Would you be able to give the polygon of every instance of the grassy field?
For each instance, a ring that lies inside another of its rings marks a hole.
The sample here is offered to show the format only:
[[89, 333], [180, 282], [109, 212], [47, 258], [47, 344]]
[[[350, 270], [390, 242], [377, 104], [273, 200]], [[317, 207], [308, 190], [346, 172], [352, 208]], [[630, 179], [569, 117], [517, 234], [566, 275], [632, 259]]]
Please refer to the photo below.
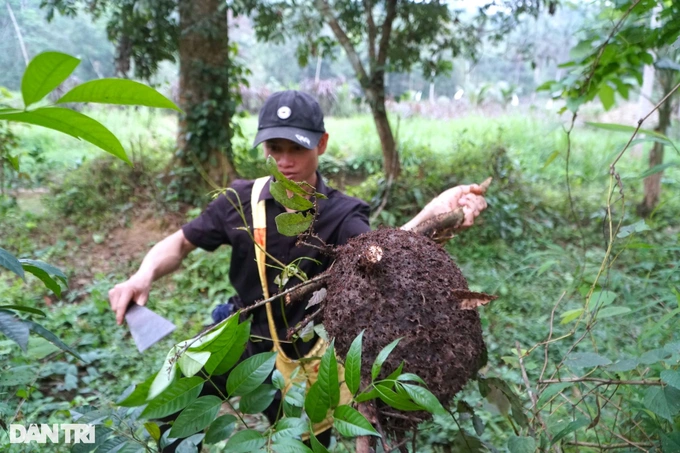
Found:
[[[679, 350], [661, 360], [639, 358], [679, 341], [677, 329], [672, 329], [680, 309], [680, 238], [676, 220], [680, 214], [680, 168], [671, 166], [664, 172], [662, 205], [638, 233], [616, 239], [610, 251], [607, 209], [612, 208], [614, 224], [631, 225], [641, 221], [633, 214], [643, 186], [640, 176], [647, 166], [645, 154], [627, 153], [617, 167], [623, 183], [626, 204], [608, 203], [609, 165], [628, 140], [628, 135], [578, 125], [571, 134], [570, 161], [573, 207], [567, 196], [565, 170], [568, 142], [562, 122], [546, 113], [527, 113], [488, 118], [479, 114], [448, 121], [419, 118], [395, 119], [406, 180], [397, 185], [382, 221], [398, 222], [452, 182], [476, 182], [492, 173], [497, 178], [489, 193], [490, 206], [477, 227], [452, 240], [446, 247], [461, 266], [472, 289], [499, 295], [499, 300], [481, 310], [490, 361], [483, 373], [509, 380], [525, 401], [529, 401], [515, 347], [531, 351], [523, 360], [530, 382], [536, 382], [546, 359], [550, 371], [570, 352], [596, 352], [614, 362], [625, 357], [640, 359], [635, 367], [617, 375], [632, 379], [654, 377], [664, 369], [676, 369]], [[176, 209], [158, 176], [172, 158], [176, 125], [175, 118], [143, 110], [90, 110], [120, 138], [133, 161], [140, 163], [140, 174], [132, 180], [128, 169], [111, 161], [89, 167], [85, 163], [101, 158], [103, 153], [79, 141], [33, 128], [17, 128], [25, 154], [37, 149], [43, 160], [26, 157], [24, 170], [33, 178], [28, 187], [51, 185], [53, 191], [37, 199], [20, 196], [20, 208], [9, 208], [0, 220], [0, 246], [24, 257], [35, 257], [62, 267], [71, 279], [71, 289], [61, 301], [54, 300], [33, 278], [27, 284], [11, 278], [0, 279], [0, 302], [33, 305], [49, 312], [44, 323], [93, 361], [87, 367], [61, 356], [54, 364], [42, 360], [37, 388], [23, 406], [26, 420], [64, 419], [64, 410], [74, 405], [114, 400], [131, 383], [140, 382], [159, 367], [170, 345], [196, 333], [209, 319], [210, 309], [234, 293], [228, 282], [229, 250], [193, 253], [182, 270], [158, 283], [149, 304], [182, 327], [172, 337], [140, 358], [125, 330], [116, 326], [108, 307], [107, 290], [133, 272], [149, 246], [187, 219], [183, 210]], [[331, 141], [324, 169], [347, 162], [366, 173], [361, 184], [347, 191], [370, 200], [379, 184], [380, 147], [369, 117], [326, 120]], [[601, 423], [615, 429], [618, 420], [635, 418], [649, 434], [668, 427], [666, 422], [644, 413], [644, 389], [621, 387], [616, 395], [626, 397], [621, 411], [603, 410]], [[474, 384], [461, 394], [488, 426], [480, 438], [502, 449], [513, 432], [513, 422], [480, 397]], [[582, 308], [593, 290], [615, 310], [591, 325], [570, 316]], [[576, 404], [546, 406], [542, 413], [554, 435], [567, 425]], [[433, 444], [459, 429], [441, 421], [422, 432], [420, 451], [437, 451]], [[237, 152], [246, 155], [256, 126], [255, 117], [241, 120], [246, 139], [235, 140]], [[24, 357], [10, 341], [0, 341], [0, 357], [19, 365]], [[42, 341], [36, 341], [29, 354], [43, 359], [54, 351]], [[531, 349], [552, 332], [553, 337], [566, 336], [548, 349]], [[581, 407], [593, 418], [601, 403], [590, 396]], [[587, 389], [576, 385], [564, 389], [565, 397], [577, 400]], [[93, 206], [112, 214], [98, 224], [88, 222], [95, 214]], [[584, 439], [611, 434], [600, 427], [583, 435]], [[474, 433], [471, 418], [461, 417], [462, 426]], [[679, 162], [677, 152], [667, 151], [667, 163]], [[8, 416], [9, 406], [0, 402], [0, 414]], [[143, 212], [134, 209], [142, 200], [147, 206]], [[152, 198], [138, 193], [159, 190]], [[101, 189], [103, 179], [112, 183], [109, 189]], [[69, 200], [78, 202], [63, 211]], [[633, 427], [630, 435], [643, 436]]]

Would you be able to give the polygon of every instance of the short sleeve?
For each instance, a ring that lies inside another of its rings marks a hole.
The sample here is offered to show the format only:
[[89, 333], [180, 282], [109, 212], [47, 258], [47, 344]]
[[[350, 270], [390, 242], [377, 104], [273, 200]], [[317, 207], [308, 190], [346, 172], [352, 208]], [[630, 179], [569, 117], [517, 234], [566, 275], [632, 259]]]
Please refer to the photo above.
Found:
[[340, 227], [338, 236], [337, 245], [343, 245], [351, 238], [370, 231], [369, 218], [369, 206], [363, 202], [355, 205], [345, 219]]
[[234, 208], [223, 193], [217, 199], [213, 200], [203, 212], [195, 219], [184, 225], [182, 229], [187, 240], [197, 247], [210, 251], [217, 249], [220, 245], [227, 244], [231, 244], [227, 233], [229, 214]]

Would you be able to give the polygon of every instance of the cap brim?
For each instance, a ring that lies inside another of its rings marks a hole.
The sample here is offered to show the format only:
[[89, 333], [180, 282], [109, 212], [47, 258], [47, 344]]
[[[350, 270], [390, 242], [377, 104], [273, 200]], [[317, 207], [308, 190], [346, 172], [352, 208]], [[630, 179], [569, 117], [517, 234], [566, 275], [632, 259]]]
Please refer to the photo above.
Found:
[[257, 147], [258, 145], [267, 140], [276, 139], [286, 139], [294, 142], [308, 149], [312, 149], [316, 147], [324, 133], [324, 132], [309, 131], [309, 130], [291, 127], [272, 127], [259, 130], [256, 136], [253, 144], [253, 148]]

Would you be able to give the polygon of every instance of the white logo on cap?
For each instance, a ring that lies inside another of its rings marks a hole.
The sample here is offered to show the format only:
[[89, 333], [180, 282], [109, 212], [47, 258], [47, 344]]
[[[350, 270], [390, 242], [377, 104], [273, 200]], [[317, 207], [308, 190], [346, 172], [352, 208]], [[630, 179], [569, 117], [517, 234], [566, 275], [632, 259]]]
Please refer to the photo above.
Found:
[[294, 136], [301, 142], [305, 143], [309, 146], [311, 146], [311, 143], [309, 138], [308, 137], [297, 134]]
[[281, 119], [288, 119], [291, 115], [291, 110], [290, 108], [286, 106], [281, 106], [277, 111], [277, 116]]

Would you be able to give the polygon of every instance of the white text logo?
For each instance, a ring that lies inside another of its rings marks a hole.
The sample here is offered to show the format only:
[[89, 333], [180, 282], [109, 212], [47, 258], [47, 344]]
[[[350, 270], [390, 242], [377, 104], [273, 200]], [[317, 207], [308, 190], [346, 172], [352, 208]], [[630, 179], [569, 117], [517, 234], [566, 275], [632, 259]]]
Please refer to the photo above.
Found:
[[309, 147], [311, 144], [310, 139], [307, 137], [297, 134], [295, 136], [299, 141], [304, 143], [308, 145]]
[[10, 443], [25, 443], [36, 442], [40, 444], [45, 444], [48, 440], [52, 443], [61, 443], [60, 432], [64, 432], [63, 443], [78, 443], [93, 444], [95, 441], [95, 429], [94, 425], [86, 424], [43, 424], [39, 425], [35, 424], [31, 424], [27, 427], [16, 424], [10, 424], [9, 431]]

